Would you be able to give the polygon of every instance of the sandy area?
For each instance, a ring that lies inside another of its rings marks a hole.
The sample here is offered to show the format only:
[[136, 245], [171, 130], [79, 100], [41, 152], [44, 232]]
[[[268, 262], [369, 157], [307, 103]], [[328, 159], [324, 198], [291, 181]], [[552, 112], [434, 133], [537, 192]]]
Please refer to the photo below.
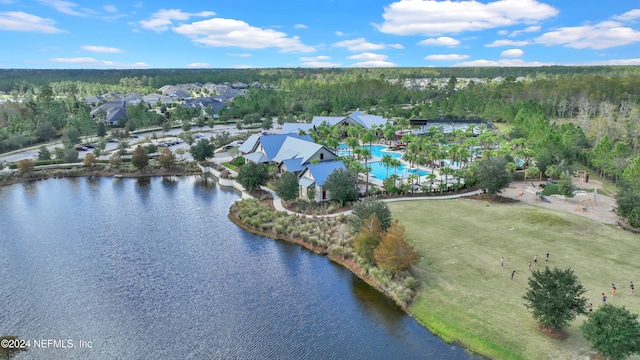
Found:
[[[532, 182], [537, 188], [533, 187], [530, 181], [525, 182], [519, 181], [512, 182], [500, 195], [510, 198], [517, 199], [525, 203], [550, 209], [561, 211], [569, 212], [605, 223], [615, 224], [618, 218], [614, 211], [616, 204], [615, 199], [598, 194], [595, 203], [593, 188], [602, 189], [602, 184], [596, 180], [590, 180], [589, 183], [585, 183], [575, 184], [580, 188], [589, 190], [580, 191], [572, 198], [567, 199], [563, 196], [555, 195], [548, 197], [549, 203], [540, 200], [535, 194], [538, 187], [543, 182], [537, 181]], [[584, 204], [589, 199], [593, 201], [586, 206], [586, 210], [582, 210], [584, 206], [579, 206], [581, 200], [585, 200]]]

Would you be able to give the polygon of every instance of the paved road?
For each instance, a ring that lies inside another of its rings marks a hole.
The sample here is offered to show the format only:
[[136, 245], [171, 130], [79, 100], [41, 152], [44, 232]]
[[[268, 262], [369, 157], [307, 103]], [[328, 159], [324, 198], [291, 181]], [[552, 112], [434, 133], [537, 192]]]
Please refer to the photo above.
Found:
[[[137, 138], [122, 139], [129, 144], [131, 151], [137, 143], [154, 138], [154, 134], [157, 139], [151, 141], [158, 144], [175, 139], [179, 134], [183, 132], [181, 128], [174, 128], [166, 133], [159, 131], [153, 131], [135, 134], [139, 137]], [[22, 151], [16, 151], [4, 154], [0, 154], [0, 162], [16, 162], [23, 159], [29, 159], [36, 160], [39, 150], [42, 144], [27, 148]], [[239, 130], [233, 125], [216, 125], [213, 129], [208, 126], [201, 128], [197, 127], [191, 128], [195, 135], [199, 134], [206, 138], [210, 138], [215, 136], [223, 131], [226, 131], [233, 135], [237, 133], [245, 132], [248, 130]], [[118, 148], [118, 143], [107, 143], [105, 150], [105, 154], [99, 157], [99, 159], [108, 159], [111, 155], [110, 153]], [[45, 145], [50, 152], [55, 148], [64, 146], [59, 141]], [[174, 151], [180, 148], [189, 149], [189, 145], [185, 143], [172, 146], [169, 148]], [[94, 150], [90, 149], [86, 151], [78, 151], [79, 158], [82, 159], [85, 155]], [[84, 137], [82, 143], [89, 143], [98, 141], [96, 137], [91, 137], [85, 140]], [[193, 160], [187, 152], [183, 157], [183, 160]], [[163, 138], [166, 134], [167, 138]]]

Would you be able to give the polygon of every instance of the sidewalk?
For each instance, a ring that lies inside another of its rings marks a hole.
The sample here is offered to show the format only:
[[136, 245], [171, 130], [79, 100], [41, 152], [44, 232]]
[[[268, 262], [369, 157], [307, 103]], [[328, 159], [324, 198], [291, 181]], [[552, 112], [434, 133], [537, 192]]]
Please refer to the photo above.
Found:
[[[343, 214], [347, 215], [351, 213], [351, 209], [340, 213], [320, 215], [308, 215], [294, 212], [287, 209], [283, 206], [281, 198], [272, 190], [266, 187], [267, 186], [262, 186], [261, 189], [268, 192], [272, 195], [273, 199], [273, 204], [276, 210], [288, 212], [286, 213], [290, 214], [294, 214], [299, 216], [303, 216], [308, 218], [319, 217], [335, 217]], [[409, 201], [420, 200], [438, 200], [453, 199], [468, 196], [476, 195], [482, 193], [481, 189], [471, 192], [459, 194], [436, 196], [412, 197], [406, 197], [385, 199], [381, 199], [381, 201], [386, 202]]]

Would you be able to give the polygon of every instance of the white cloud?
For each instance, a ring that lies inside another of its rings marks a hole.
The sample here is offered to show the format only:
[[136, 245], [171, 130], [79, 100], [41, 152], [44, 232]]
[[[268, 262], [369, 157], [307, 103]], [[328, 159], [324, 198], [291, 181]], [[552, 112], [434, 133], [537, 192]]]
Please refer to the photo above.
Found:
[[30, 14], [22, 12], [0, 12], [0, 30], [29, 32], [46, 33], [60, 33], [65, 31], [57, 28], [53, 25], [57, 22], [50, 19], [40, 17]]
[[103, 9], [108, 12], [113, 13], [117, 12], [118, 11], [116, 7], [113, 5], [106, 5], [102, 7], [104, 8]]
[[392, 48], [401, 49], [405, 47], [400, 44], [383, 44], [381, 43], [377, 44], [371, 43], [367, 41], [363, 38], [356, 38], [358, 39], [347, 40], [341, 41], [333, 44], [332, 47], [345, 47], [351, 51], [362, 51], [379, 50], [391, 47]]
[[307, 29], [308, 27], [306, 25], [302, 24], [295, 24], [293, 27], [297, 29]]
[[469, 56], [468, 55], [458, 54], [432, 54], [434, 55], [429, 55], [424, 58], [426, 60], [450, 61], [459, 60], [463, 60], [469, 58]]
[[360, 67], [364, 68], [383, 67], [394, 67], [398, 66], [396, 64], [391, 62], [383, 61], [377, 60], [379, 61], [369, 61], [359, 62], [351, 65], [348, 67]]
[[500, 35], [504, 36], [508, 34], [509, 32], [506, 30], [499, 30], [497, 33]]
[[387, 55], [371, 53], [360, 53], [362, 54], [358, 54], [347, 57], [349, 59], [355, 60], [376, 61], [386, 60], [388, 57]]
[[331, 58], [332, 57], [326, 56], [317, 56], [313, 57], [302, 57], [298, 60], [305, 62], [314, 62], [322, 60], [327, 60]]
[[250, 69], [257, 68], [257, 66], [253, 65], [232, 65], [228, 67], [234, 69]]
[[77, 11], [73, 9], [79, 6], [74, 3], [62, 0], [37, 0], [42, 4], [51, 7], [60, 12], [66, 14], [76, 16], [84, 16], [87, 14]]
[[211, 67], [211, 64], [206, 63], [202, 62], [197, 62], [195, 63], [191, 63], [186, 66], [188, 68], [206, 68]]
[[282, 52], [314, 52], [315, 48], [302, 44], [297, 36], [287, 38], [287, 34], [271, 29], [264, 29], [252, 26], [243, 21], [233, 19], [215, 18], [178, 26], [172, 29], [177, 33], [184, 35], [192, 39], [194, 43], [212, 47], [237, 47], [255, 49], [274, 47], [280, 48]]
[[412, 0], [400, 0], [385, 7], [383, 16], [384, 22], [376, 26], [381, 32], [400, 35], [461, 33], [465, 31], [476, 31], [525, 23], [533, 23], [550, 18], [558, 14], [558, 10], [547, 4], [534, 0], [501, 0], [485, 3], [473, 0], [464, 1]]
[[215, 13], [210, 11], [203, 11], [196, 13], [190, 13], [184, 12], [178, 9], [162, 9], [152, 14], [149, 20], [142, 20], [138, 22], [143, 28], [160, 32], [166, 31], [169, 27], [173, 25], [173, 20], [185, 21], [193, 17], [209, 17], [215, 15]]
[[106, 53], [120, 53], [123, 51], [117, 48], [104, 46], [98, 46], [84, 45], [86, 46], [81, 46], [82, 49], [93, 52]]
[[143, 62], [138, 62], [131, 64], [126, 64], [118, 62], [103, 60], [98, 60], [94, 58], [88, 57], [77, 57], [75, 58], [53, 58], [48, 61], [53, 62], [51, 63], [69, 64], [87, 66], [105, 67], [116, 68], [147, 68], [151, 66]]
[[344, 36], [345, 34], [341, 31], [337, 31], [334, 33], [338, 36]]
[[640, 58], [635, 58], [631, 59], [618, 59], [606, 60], [590, 62], [585, 64], [579, 64], [582, 65], [609, 65], [613, 66], [630, 65], [640, 65]]
[[501, 51], [501, 55], [502, 57], [515, 58], [521, 57], [524, 53], [524, 51], [520, 49], [510, 49], [502, 52]]
[[635, 20], [639, 18], [640, 18], [640, 9], [634, 9], [620, 15], [613, 16], [612, 19], [619, 21], [626, 22], [634, 21]]
[[343, 65], [340, 63], [325, 61], [331, 59], [331, 57], [322, 55], [321, 56], [309, 57], [302, 57], [299, 59], [302, 63], [302, 66], [309, 67], [323, 68], [334, 67], [339, 67]]
[[460, 41], [456, 39], [449, 37], [439, 37], [437, 38], [431, 38], [423, 40], [418, 43], [419, 45], [432, 46], [447, 46], [452, 47], [456, 46], [460, 44]]
[[562, 45], [566, 47], [578, 49], [588, 48], [595, 49], [603, 49], [626, 45], [640, 41], [640, 31], [627, 27], [622, 26], [620, 23], [612, 21], [605, 21], [594, 25], [587, 25], [571, 27], [562, 27], [546, 33], [534, 39], [535, 43], [546, 45]]
[[515, 37], [521, 35], [519, 34], [526, 33], [537, 32], [541, 30], [541, 26], [530, 26], [522, 30], [516, 30], [512, 32], [509, 36], [511, 37]]
[[226, 55], [230, 56], [243, 57], [250, 57], [254, 55], [247, 53], [227, 53]]
[[555, 65], [550, 63], [534, 62], [527, 62], [520, 59], [502, 59], [497, 61], [489, 60], [477, 60], [466, 62], [458, 63], [453, 66], [460, 67], [537, 67], [542, 66]]
[[510, 46], [523, 46], [528, 45], [531, 43], [528, 41], [516, 41], [505, 39], [501, 39], [503, 40], [496, 40], [490, 44], [486, 44], [485, 47], [491, 47]]

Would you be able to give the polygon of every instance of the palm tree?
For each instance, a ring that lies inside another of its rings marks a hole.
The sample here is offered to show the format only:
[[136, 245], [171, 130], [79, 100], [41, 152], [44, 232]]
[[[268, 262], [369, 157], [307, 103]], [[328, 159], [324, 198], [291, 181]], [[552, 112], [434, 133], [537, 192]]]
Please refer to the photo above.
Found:
[[371, 154], [370, 150], [362, 148], [361, 153], [362, 157], [363, 155], [365, 160], [366, 176], [365, 193], [366, 194], [368, 194], [369, 178], [370, 168], [368, 165], [368, 160], [371, 155]]
[[429, 186], [431, 190], [432, 188], [434, 183], [437, 178], [437, 176], [433, 173], [429, 173], [427, 176], [428, 182], [429, 180]]
[[[444, 183], [447, 184], [448, 184], [448, 176], [453, 174], [454, 172], [455, 171], [451, 168], [447, 166], [446, 167], [442, 167], [440, 170], [440, 174], [444, 175], [445, 176], [445, 180]], [[442, 187], [441, 188], [442, 190]]]
[[390, 161], [390, 165], [393, 169], [394, 167], [394, 174], [397, 174], [397, 170], [402, 166], [402, 162], [398, 159], [392, 159], [391, 163]]
[[353, 137], [348, 137], [345, 141], [346, 144], [348, 149], [350, 149], [350, 151], [352, 151], [356, 148], [359, 147], [359, 142], [357, 138]]
[[381, 161], [380, 161], [383, 166], [385, 166], [386, 170], [387, 170], [386, 177], [389, 177], [389, 169], [393, 160], [393, 159], [390, 154], [385, 154], [381, 159]]
[[374, 131], [370, 130], [369, 130], [362, 135], [362, 142], [365, 143], [369, 143], [369, 150], [370, 154], [372, 150], [372, 142], [375, 140], [377, 140], [377, 137]]

